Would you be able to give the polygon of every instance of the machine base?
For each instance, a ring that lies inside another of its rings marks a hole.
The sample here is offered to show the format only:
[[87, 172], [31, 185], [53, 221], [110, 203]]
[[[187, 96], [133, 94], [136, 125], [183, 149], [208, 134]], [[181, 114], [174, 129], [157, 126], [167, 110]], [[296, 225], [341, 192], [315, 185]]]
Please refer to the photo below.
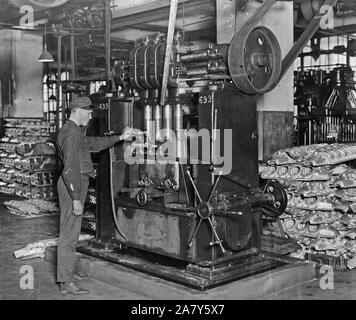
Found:
[[252, 276], [276, 269], [288, 265], [287, 260], [280, 257], [271, 257], [265, 254], [252, 256], [244, 259], [230, 260], [224, 265], [205, 267], [189, 264], [174, 260], [165, 258], [131, 249], [118, 247], [113, 245], [108, 246], [93, 240], [84, 244], [77, 248], [78, 252], [112, 262], [137, 271], [141, 272], [197, 290], [204, 291], [226, 284]]

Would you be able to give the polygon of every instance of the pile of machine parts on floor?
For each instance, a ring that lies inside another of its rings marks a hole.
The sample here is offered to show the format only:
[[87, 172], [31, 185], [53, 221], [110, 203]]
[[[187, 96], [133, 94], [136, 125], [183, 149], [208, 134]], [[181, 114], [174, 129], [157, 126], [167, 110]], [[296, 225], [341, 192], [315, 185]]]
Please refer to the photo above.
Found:
[[31, 199], [27, 200], [20, 201], [14, 200], [4, 202], [4, 204], [9, 211], [13, 214], [19, 216], [27, 218], [39, 217], [48, 216], [59, 215], [59, 208], [57, 204], [51, 201], [42, 200], [38, 199]]
[[55, 185], [56, 177], [56, 151], [54, 146], [51, 142], [50, 127], [48, 123], [41, 119], [29, 119], [9, 118], [4, 120], [4, 125], [5, 131], [4, 136], [0, 141], [0, 192], [8, 194], [15, 194], [22, 197], [33, 199], [37, 199], [50, 200], [56, 197]]
[[353, 262], [356, 258], [356, 170], [344, 163], [356, 159], [356, 145], [329, 144], [319, 144], [299, 147], [278, 151], [266, 165], [260, 167], [261, 179], [277, 180], [286, 187], [288, 198], [288, 205], [284, 214], [280, 217], [285, 232], [289, 237], [297, 240], [302, 247], [301, 256], [310, 259], [323, 255], [334, 259], [336, 265], [341, 268], [354, 266]]
[[[27, 260], [37, 258], [45, 258], [45, 252], [48, 247], [53, 247], [58, 245], [58, 238], [52, 238], [30, 243], [25, 247], [21, 249], [14, 251], [13, 254], [16, 259], [20, 259]], [[91, 235], [84, 234], [80, 234], [78, 241], [80, 242], [89, 240], [93, 238], [93, 236]]]

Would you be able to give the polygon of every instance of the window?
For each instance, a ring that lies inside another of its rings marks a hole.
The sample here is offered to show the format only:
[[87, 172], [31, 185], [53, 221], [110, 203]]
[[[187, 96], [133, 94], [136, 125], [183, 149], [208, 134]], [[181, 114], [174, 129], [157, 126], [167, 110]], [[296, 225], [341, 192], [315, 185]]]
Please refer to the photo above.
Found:
[[105, 86], [106, 85], [106, 81], [94, 81], [96, 82], [91, 82], [90, 85], [90, 93], [88, 94], [92, 94], [98, 92], [101, 86]]
[[[62, 109], [67, 108], [69, 96], [68, 94], [63, 95], [61, 87], [59, 93], [59, 99], [57, 99], [57, 84], [58, 80], [57, 77], [57, 73], [50, 73], [43, 76], [43, 109], [46, 120], [50, 123], [51, 127], [51, 132], [55, 133], [57, 129], [56, 127], [57, 107], [59, 103], [59, 128], [61, 128], [64, 122]], [[61, 76], [61, 80], [66, 80], [70, 77], [68, 72], [62, 72]]]
[[[326, 70], [330, 70], [334, 69], [338, 65], [347, 65], [347, 53], [337, 54], [334, 53], [330, 54], [321, 54], [319, 58], [315, 60], [312, 56], [304, 56], [304, 69], [316, 68], [320, 68]], [[334, 36], [330, 37], [325, 37], [320, 39], [320, 50], [331, 50], [337, 46], [345, 46], [347, 49], [347, 36]], [[295, 70], [300, 70], [301, 66], [301, 58], [296, 60], [295, 66]], [[303, 51], [303, 53], [311, 52], [311, 43], [309, 43]], [[351, 62], [351, 67], [356, 66], [356, 58], [352, 58], [353, 64]]]

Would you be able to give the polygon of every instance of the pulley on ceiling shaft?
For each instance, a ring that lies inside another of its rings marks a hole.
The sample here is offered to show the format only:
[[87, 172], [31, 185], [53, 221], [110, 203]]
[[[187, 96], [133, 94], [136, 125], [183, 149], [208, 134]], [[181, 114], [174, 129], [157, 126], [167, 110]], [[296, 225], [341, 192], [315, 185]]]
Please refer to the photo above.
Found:
[[319, 0], [303, 0], [300, 4], [302, 14], [304, 18], [307, 22], [309, 22], [313, 19], [316, 14], [318, 14], [322, 5], [321, 1]]

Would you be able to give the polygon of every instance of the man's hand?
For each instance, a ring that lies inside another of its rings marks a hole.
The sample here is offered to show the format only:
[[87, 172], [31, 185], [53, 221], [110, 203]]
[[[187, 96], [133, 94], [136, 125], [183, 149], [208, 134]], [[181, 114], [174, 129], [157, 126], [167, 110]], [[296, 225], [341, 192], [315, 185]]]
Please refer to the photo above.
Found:
[[138, 129], [137, 129], [126, 127], [120, 137], [122, 141], [123, 140], [127, 140], [131, 138], [132, 136], [136, 136], [142, 134], [142, 132]]
[[73, 200], [73, 215], [78, 216], [82, 215], [83, 213], [84, 208], [82, 202], [79, 200]]

